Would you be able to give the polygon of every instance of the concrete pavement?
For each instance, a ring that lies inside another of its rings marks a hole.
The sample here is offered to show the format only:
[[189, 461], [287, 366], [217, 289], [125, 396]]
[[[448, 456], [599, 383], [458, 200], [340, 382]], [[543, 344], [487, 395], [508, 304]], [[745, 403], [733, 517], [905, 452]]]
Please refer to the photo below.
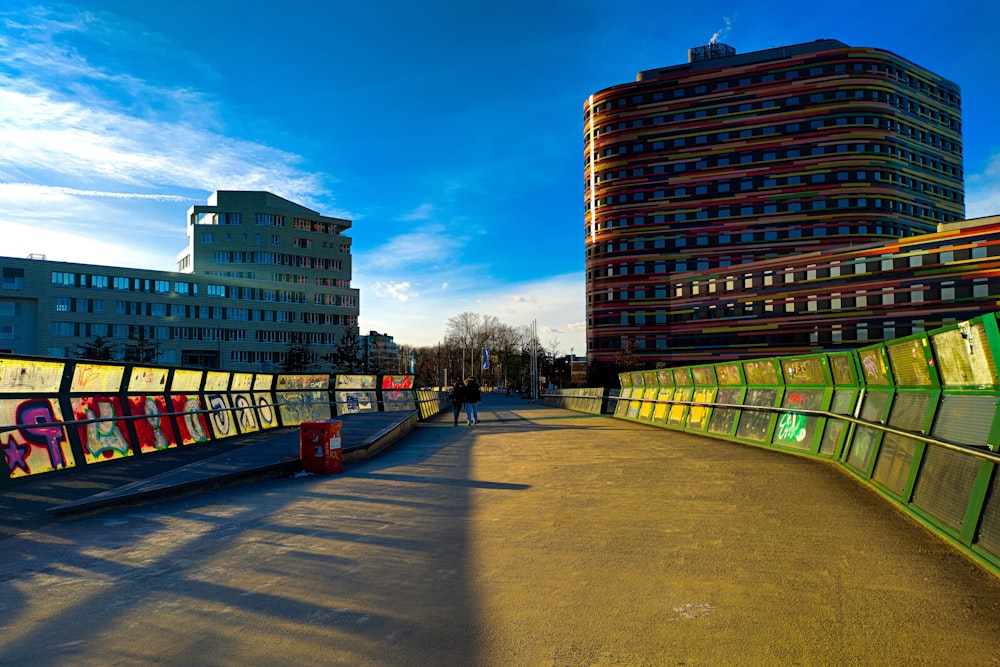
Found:
[[275, 479], [5, 532], [0, 545], [0, 664], [63, 665], [841, 665], [1000, 665], [1000, 581], [833, 465], [765, 450], [487, 395], [478, 426], [452, 426], [449, 414], [419, 425], [413, 433], [377, 458], [348, 465], [343, 475]]

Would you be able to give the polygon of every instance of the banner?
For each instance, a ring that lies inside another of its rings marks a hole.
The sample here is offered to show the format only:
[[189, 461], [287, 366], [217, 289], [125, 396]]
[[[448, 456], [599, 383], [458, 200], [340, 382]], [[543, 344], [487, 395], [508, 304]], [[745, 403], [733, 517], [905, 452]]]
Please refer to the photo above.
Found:
[[488, 348], [483, 348], [482, 353], [482, 370], [490, 370], [490, 354]]

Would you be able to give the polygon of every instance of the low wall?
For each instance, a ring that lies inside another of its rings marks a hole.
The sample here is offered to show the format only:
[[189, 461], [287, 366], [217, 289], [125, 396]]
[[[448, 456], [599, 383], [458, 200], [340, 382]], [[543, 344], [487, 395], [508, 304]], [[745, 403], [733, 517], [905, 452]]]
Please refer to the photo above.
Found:
[[621, 374], [621, 393], [614, 410], [614, 417], [834, 461], [995, 572], [1000, 574], [1000, 423], [1000, 334], [996, 316], [992, 314], [940, 329], [850, 351], [712, 364]]
[[384, 411], [418, 411], [422, 419], [440, 413], [446, 393], [414, 389], [411, 375], [379, 375], [276, 374], [197, 370], [171, 367], [6, 356], [0, 356], [0, 445], [7, 474], [0, 476], [0, 484], [39, 474], [71, 471], [76, 468], [183, 447], [201, 445], [263, 430], [296, 426], [304, 421], [328, 419], [345, 414]]
[[543, 404], [591, 414], [609, 413], [609, 390], [604, 388], [569, 388], [563, 389], [550, 390], [543, 394]]

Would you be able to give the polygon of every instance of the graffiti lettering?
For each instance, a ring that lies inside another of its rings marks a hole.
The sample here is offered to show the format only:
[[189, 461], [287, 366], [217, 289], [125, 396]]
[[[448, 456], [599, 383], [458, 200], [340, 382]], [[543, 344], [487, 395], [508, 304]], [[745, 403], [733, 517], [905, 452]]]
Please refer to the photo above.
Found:
[[793, 413], [783, 413], [780, 418], [777, 425], [776, 435], [776, 439], [781, 442], [801, 442], [807, 437], [807, 420], [805, 415]]
[[[87, 423], [86, 430], [87, 436], [86, 449], [94, 458], [103, 457], [112, 459], [115, 455], [124, 456], [128, 455], [130, 448], [128, 442], [114, 421], [102, 421]], [[109, 402], [102, 401], [97, 403], [99, 414], [102, 419], [110, 418], [115, 416], [114, 406]], [[93, 419], [98, 418], [89, 406], [84, 411], [86, 419]]]
[[[25, 401], [18, 406], [16, 412], [16, 424], [25, 426], [18, 430], [26, 442], [46, 447], [52, 468], [61, 468], [66, 466], [61, 444], [65, 439], [63, 427], [54, 425], [48, 426], [41, 425], [59, 421], [56, 417], [49, 400], [37, 398]], [[33, 424], [37, 426], [28, 426]]]
[[258, 427], [254, 416], [250, 399], [244, 395], [237, 395], [234, 399], [234, 406], [240, 409], [237, 413], [239, 420], [238, 424], [242, 432], [256, 431]]
[[261, 422], [262, 428], [269, 428], [276, 426], [274, 410], [267, 396], [263, 394], [257, 394], [256, 399], [259, 415]]
[[159, 409], [155, 400], [151, 397], [146, 397], [144, 404], [144, 411], [147, 416], [146, 422], [152, 427], [154, 442], [154, 448], [158, 450], [165, 449], [170, 446], [170, 442], [167, 437], [163, 434], [160, 425], [161, 419]]
[[222, 395], [216, 394], [207, 397], [209, 406], [213, 411], [210, 416], [216, 437], [223, 437], [231, 434], [232, 426], [229, 413], [226, 409], [228, 406], [225, 399]]
[[190, 397], [184, 403], [183, 412], [188, 413], [183, 416], [183, 420], [189, 434], [194, 442], [202, 442], [207, 441], [208, 437], [199, 417], [200, 405], [196, 398]]
[[805, 406], [808, 397], [803, 393], [794, 391], [788, 394], [786, 407], [793, 407], [800, 408]]

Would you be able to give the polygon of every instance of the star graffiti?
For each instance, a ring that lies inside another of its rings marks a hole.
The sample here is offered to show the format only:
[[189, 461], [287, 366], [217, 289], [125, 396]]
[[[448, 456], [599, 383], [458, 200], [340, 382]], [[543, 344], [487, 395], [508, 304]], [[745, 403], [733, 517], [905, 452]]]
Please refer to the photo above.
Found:
[[7, 443], [1, 447], [9, 472], [13, 473], [18, 467], [27, 474], [30, 474], [30, 470], [26, 462], [26, 458], [30, 450], [30, 445], [18, 443], [12, 436], [8, 436]]

